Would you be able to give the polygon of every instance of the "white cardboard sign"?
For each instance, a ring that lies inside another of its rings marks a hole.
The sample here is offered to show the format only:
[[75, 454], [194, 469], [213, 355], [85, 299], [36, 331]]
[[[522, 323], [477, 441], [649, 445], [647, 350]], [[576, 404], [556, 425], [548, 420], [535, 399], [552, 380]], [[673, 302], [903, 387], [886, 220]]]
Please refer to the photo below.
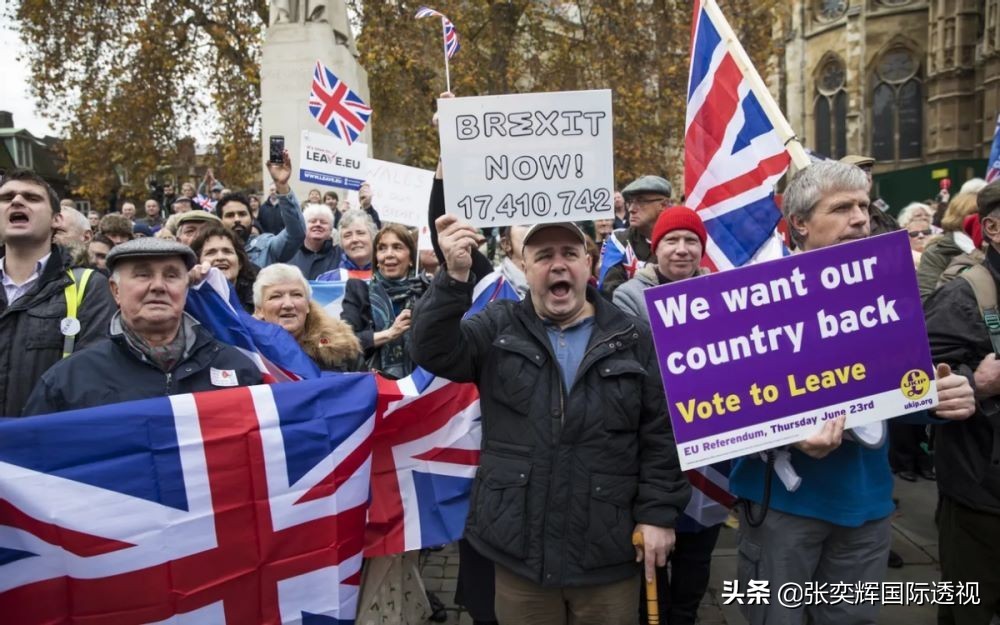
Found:
[[613, 152], [611, 91], [597, 90], [439, 99], [438, 104], [442, 163], [445, 176], [445, 196], [447, 211], [476, 226], [491, 226], [610, 218], [613, 214]]
[[434, 175], [432, 171], [371, 158], [367, 160], [366, 182], [370, 183], [373, 195], [372, 203], [383, 222], [397, 223], [418, 228], [427, 224], [428, 206]]
[[367, 144], [357, 142], [348, 145], [335, 137], [306, 130], [302, 132], [301, 141], [299, 177], [301, 181], [324, 186], [357, 190], [363, 181], [367, 168]]

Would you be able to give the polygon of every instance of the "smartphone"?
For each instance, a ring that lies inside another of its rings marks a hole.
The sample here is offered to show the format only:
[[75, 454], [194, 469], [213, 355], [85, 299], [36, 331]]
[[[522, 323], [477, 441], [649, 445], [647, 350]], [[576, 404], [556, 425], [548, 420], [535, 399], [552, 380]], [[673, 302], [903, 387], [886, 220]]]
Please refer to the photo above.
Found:
[[269, 138], [269, 162], [272, 163], [279, 164], [283, 163], [283, 154], [285, 146], [285, 140], [283, 135], [271, 135]]

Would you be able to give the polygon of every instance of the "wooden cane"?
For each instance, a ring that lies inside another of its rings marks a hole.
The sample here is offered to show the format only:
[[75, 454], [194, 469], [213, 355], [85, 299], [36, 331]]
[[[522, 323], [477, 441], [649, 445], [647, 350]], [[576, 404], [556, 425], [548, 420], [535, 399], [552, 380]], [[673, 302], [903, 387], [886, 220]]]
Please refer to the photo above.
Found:
[[[646, 582], [646, 599], [647, 619], [648, 625], [660, 625], [660, 621], [657, 591], [655, 563], [654, 561], [653, 580]], [[632, 536], [632, 544], [642, 549], [644, 546], [643, 534], [639, 531], [635, 531]]]

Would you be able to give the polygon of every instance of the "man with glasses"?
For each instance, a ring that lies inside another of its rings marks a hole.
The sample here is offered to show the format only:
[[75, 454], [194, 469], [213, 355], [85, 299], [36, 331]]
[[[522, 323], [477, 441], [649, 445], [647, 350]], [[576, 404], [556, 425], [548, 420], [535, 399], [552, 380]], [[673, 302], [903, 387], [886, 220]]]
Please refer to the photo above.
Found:
[[621, 191], [628, 213], [629, 227], [613, 233], [624, 246], [631, 248], [637, 261], [637, 267], [627, 267], [623, 262], [609, 269], [604, 279], [601, 289], [603, 295], [610, 299], [615, 289], [633, 276], [635, 271], [649, 262], [656, 262], [650, 241], [654, 224], [662, 211], [669, 204], [672, 192], [671, 184], [661, 176], [645, 175], [632, 182]]

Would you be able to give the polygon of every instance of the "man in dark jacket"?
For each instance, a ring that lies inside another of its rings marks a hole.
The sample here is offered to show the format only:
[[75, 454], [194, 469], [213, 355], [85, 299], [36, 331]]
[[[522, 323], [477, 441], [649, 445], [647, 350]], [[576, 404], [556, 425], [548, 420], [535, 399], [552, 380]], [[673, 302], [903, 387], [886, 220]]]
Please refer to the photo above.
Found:
[[[945, 284], [926, 300], [925, 311], [932, 355], [935, 361], [948, 363], [959, 373], [969, 378], [975, 390], [977, 411], [969, 420], [937, 428], [935, 442], [935, 460], [940, 500], [938, 513], [939, 541], [942, 581], [957, 582], [978, 582], [981, 601], [974, 605], [940, 605], [938, 623], [963, 625], [989, 622], [1000, 606], [1000, 522], [1000, 362], [999, 358], [1000, 338], [984, 321], [971, 282], [960, 277]], [[977, 200], [983, 235], [989, 246], [983, 267], [988, 271], [988, 276], [1000, 290], [1000, 181], [995, 181], [980, 191]], [[963, 276], [982, 270], [974, 267]]]
[[0, 416], [20, 417], [28, 396], [44, 372], [68, 353], [86, 346], [106, 336], [108, 322], [115, 309], [105, 277], [94, 271], [72, 269], [69, 256], [63, 248], [52, 244], [53, 233], [62, 227], [59, 202], [54, 190], [40, 177], [28, 170], [15, 170], [8, 173], [0, 183], [0, 237], [7, 245], [0, 249], [0, 279], [4, 287], [0, 294]]
[[[530, 229], [523, 240], [529, 295], [523, 302], [501, 301], [463, 322], [473, 291], [471, 250], [476, 248], [476, 231], [449, 214], [435, 221], [448, 272], [440, 273], [413, 313], [413, 359], [429, 371], [456, 381], [478, 383], [483, 419], [482, 451], [465, 536], [478, 551], [496, 563], [496, 614], [501, 625], [529, 625], [559, 622], [611, 625], [636, 623], [640, 580], [636, 561], [645, 559], [647, 580], [656, 565], [663, 566], [674, 541], [673, 524], [689, 498], [689, 486], [680, 472], [649, 326], [624, 314], [586, 285], [591, 269], [583, 234], [574, 224], [541, 224]], [[632, 547], [632, 531], [643, 534], [644, 551]]]
[[28, 400], [24, 414], [40, 414], [160, 396], [258, 384], [262, 382], [259, 369], [236, 349], [218, 342], [184, 311], [188, 287], [188, 272], [196, 261], [194, 254], [186, 245], [157, 238], [143, 238], [116, 246], [107, 256], [107, 267], [112, 272], [111, 292], [121, 311], [111, 320], [111, 337], [59, 363], [46, 372]]
[[[658, 176], [644, 175], [631, 183], [621, 191], [628, 211], [629, 227], [625, 230], [617, 231], [613, 233], [623, 245], [632, 249], [638, 262], [636, 269], [640, 269], [647, 263], [656, 261], [655, 254], [650, 244], [653, 227], [660, 213], [669, 203], [673, 189], [668, 181]], [[619, 286], [634, 276], [634, 270], [629, 270], [620, 262], [608, 271], [601, 286], [601, 291], [609, 300]]]
[[306, 207], [303, 212], [303, 217], [306, 223], [306, 229], [305, 238], [297, 253], [287, 262], [299, 268], [307, 280], [314, 280], [322, 274], [340, 267], [342, 249], [338, 246], [334, 245], [331, 237], [335, 220], [333, 211], [325, 204], [313, 204]]

